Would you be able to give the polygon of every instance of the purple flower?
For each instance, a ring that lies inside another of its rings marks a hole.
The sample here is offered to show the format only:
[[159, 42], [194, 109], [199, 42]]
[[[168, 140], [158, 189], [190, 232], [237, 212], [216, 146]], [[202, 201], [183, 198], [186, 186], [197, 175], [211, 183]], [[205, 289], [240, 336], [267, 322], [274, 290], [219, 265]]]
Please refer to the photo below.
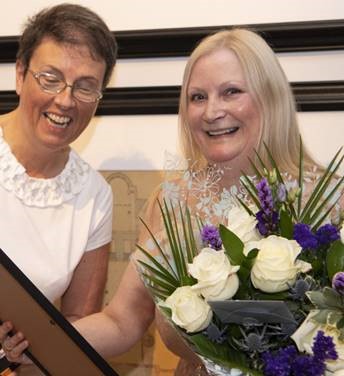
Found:
[[328, 360], [336, 360], [338, 357], [332, 337], [324, 335], [323, 331], [318, 331], [313, 343], [312, 350], [314, 355], [299, 354], [294, 346], [290, 346], [281, 349], [274, 353], [270, 352], [267, 352], [262, 355], [263, 367], [264, 376], [288, 376], [292, 375], [303, 376], [323, 376], [326, 368], [325, 361]]
[[299, 223], [294, 225], [293, 233], [293, 237], [300, 245], [303, 249], [315, 249], [319, 246], [317, 238], [312, 232], [309, 225], [301, 223]]
[[273, 210], [274, 205], [273, 207], [274, 202], [271, 189], [266, 178], [262, 178], [258, 183], [256, 186], [257, 190], [258, 197], [260, 201], [262, 211], [266, 214], [269, 215], [271, 214]]
[[205, 225], [202, 230], [201, 233], [202, 240], [205, 246], [208, 246], [216, 250], [220, 250], [222, 246], [222, 242], [220, 237], [218, 228], [216, 226], [210, 225]]
[[326, 366], [325, 368], [325, 363], [320, 361], [314, 357], [313, 356], [305, 355], [298, 355], [294, 360], [292, 364], [292, 375], [313, 376], [323, 376], [325, 372]]
[[261, 207], [261, 210], [256, 213], [257, 222], [257, 228], [260, 234], [264, 236], [273, 233], [277, 230], [277, 226], [279, 218], [278, 213], [274, 209], [274, 201], [271, 189], [266, 178], [262, 178], [256, 186], [257, 192]]
[[263, 210], [261, 210], [256, 213], [257, 224], [256, 226], [259, 232], [262, 236], [265, 236], [276, 231], [279, 218], [278, 213], [274, 211], [268, 216], [266, 214]]
[[339, 231], [338, 228], [330, 224], [325, 224], [318, 229], [315, 234], [320, 245], [327, 245], [339, 239], [340, 237]]
[[333, 276], [332, 281], [332, 286], [339, 294], [344, 295], [344, 272], [338, 272]]
[[277, 197], [278, 201], [282, 202], [286, 201], [287, 195], [287, 193], [286, 188], [284, 184], [279, 184], [277, 191]]
[[318, 331], [313, 344], [312, 349], [314, 356], [315, 360], [316, 358], [318, 362], [323, 362], [326, 360], [335, 360], [339, 357], [335, 349], [335, 345], [331, 336], [325, 336], [323, 331]]
[[267, 352], [262, 355], [262, 359], [264, 364], [263, 369], [265, 376], [289, 376], [291, 369], [291, 364], [296, 356], [297, 354], [296, 348], [293, 346], [289, 346], [279, 350], [275, 353]]

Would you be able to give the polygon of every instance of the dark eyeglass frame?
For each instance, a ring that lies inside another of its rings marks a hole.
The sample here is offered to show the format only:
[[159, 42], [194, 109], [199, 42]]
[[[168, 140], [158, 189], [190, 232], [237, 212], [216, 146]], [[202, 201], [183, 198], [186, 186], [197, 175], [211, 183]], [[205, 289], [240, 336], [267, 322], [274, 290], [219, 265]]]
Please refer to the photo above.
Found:
[[[87, 100], [88, 99], [78, 97], [78, 95], [75, 95], [75, 89], [78, 89], [75, 82], [72, 84], [68, 84], [65, 80], [60, 78], [56, 75], [52, 73], [41, 71], [43, 72], [35, 72], [29, 68], [27, 70], [31, 73], [42, 90], [47, 93], [54, 95], [58, 94], [65, 90], [67, 87], [71, 87], [71, 92], [73, 97], [78, 100], [85, 103], [95, 103], [99, 101], [102, 97], [103, 95], [101, 91], [95, 89], [91, 91], [97, 96], [93, 99]], [[60, 89], [55, 90], [45, 87], [42, 83], [40, 79], [40, 77], [48, 77], [53, 78], [60, 82], [64, 84], [64, 86]]]

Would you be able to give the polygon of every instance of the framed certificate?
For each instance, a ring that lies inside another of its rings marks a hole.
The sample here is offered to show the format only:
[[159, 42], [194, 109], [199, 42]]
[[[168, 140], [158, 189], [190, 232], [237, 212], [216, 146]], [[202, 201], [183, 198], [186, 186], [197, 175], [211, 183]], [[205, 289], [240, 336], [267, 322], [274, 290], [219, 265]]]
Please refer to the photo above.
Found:
[[30, 344], [26, 353], [45, 375], [60, 376], [98, 376], [103, 375], [114, 376], [118, 375], [110, 366], [93, 348], [21, 271], [0, 248], [0, 320], [3, 322], [7, 320], [11, 321], [17, 331], [22, 331]]

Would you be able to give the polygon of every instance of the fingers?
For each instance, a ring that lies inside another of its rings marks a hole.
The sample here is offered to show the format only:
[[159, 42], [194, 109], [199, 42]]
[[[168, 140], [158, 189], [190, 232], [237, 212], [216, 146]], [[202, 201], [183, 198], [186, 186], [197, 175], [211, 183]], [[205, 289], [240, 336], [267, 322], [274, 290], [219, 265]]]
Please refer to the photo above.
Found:
[[0, 343], [2, 344], [4, 340], [9, 334], [9, 333], [13, 328], [13, 326], [11, 322], [7, 321], [0, 325]]
[[24, 339], [23, 333], [19, 332], [11, 336], [8, 335], [13, 328], [12, 323], [8, 322], [4, 322], [0, 327], [0, 340], [2, 348], [5, 353], [7, 359], [11, 362], [19, 363], [24, 364], [28, 364], [32, 362], [22, 353], [29, 345], [28, 341]]

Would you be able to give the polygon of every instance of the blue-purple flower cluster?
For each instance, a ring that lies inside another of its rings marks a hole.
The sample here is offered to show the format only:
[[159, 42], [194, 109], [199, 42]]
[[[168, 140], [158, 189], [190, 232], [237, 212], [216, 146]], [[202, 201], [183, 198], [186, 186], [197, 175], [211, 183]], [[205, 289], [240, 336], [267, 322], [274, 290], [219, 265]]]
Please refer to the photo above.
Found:
[[340, 238], [340, 234], [338, 228], [330, 224], [326, 224], [322, 226], [314, 233], [311, 229], [309, 225], [303, 223], [299, 223], [294, 225], [293, 237], [300, 245], [304, 249], [315, 250], [322, 246], [326, 246]]
[[204, 245], [212, 248], [216, 250], [220, 250], [222, 247], [222, 241], [220, 237], [219, 231], [217, 227], [212, 225], [205, 225], [202, 229], [201, 233], [201, 237]]
[[330, 360], [336, 360], [338, 357], [332, 337], [328, 336], [325, 336], [323, 331], [318, 331], [312, 347], [313, 355], [300, 354], [294, 346], [289, 346], [281, 349], [276, 352], [265, 352], [262, 356], [264, 364], [264, 376], [322, 376], [324, 373], [326, 368], [325, 361]]

